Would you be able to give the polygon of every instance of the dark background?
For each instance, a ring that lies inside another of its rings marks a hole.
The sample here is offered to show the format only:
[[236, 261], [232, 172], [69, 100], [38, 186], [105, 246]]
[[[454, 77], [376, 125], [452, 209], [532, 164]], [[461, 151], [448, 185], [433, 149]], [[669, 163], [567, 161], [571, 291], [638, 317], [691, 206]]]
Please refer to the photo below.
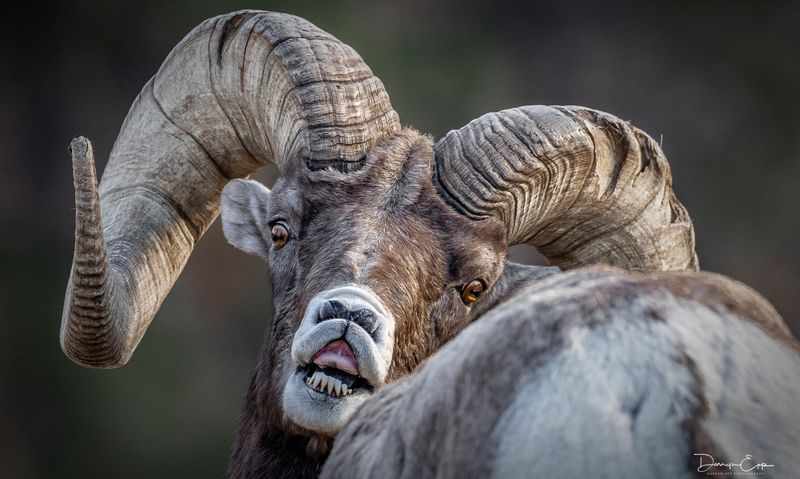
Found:
[[226, 246], [217, 222], [202, 241], [129, 365], [113, 372], [84, 369], [70, 363], [59, 350], [58, 331], [73, 242], [73, 192], [67, 145], [79, 133], [93, 139], [100, 170], [134, 96], [181, 37], [206, 17], [245, 7], [291, 12], [306, 18], [355, 47], [384, 82], [404, 123], [439, 136], [486, 112], [526, 104], [579, 104], [606, 110], [633, 122], [661, 141], [673, 168], [675, 189], [695, 221], [698, 254], [704, 269], [725, 274], [751, 285], [771, 301], [796, 332], [800, 332], [800, 257], [796, 251], [800, 233], [800, 123], [797, 113], [800, 102], [800, 11], [789, 3], [745, 2], [596, 3], [566, 2], [543, 6], [499, 2], [294, 2], [182, 0], [114, 3], [93, 1], [5, 6], [0, 18], [0, 384], [0, 476], [9, 477], [220, 477], [224, 472], [239, 413], [269, 315], [270, 294], [265, 265]]

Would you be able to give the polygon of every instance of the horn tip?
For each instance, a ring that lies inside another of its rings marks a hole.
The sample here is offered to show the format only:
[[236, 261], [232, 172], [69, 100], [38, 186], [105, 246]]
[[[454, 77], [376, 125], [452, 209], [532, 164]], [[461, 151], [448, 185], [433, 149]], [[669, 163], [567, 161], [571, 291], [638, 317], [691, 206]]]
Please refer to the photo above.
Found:
[[84, 155], [88, 154], [92, 151], [92, 146], [90, 140], [83, 136], [79, 136], [72, 139], [70, 143], [69, 148], [70, 153], [74, 156], [83, 154]]
[[96, 188], [96, 171], [92, 146], [90, 141], [86, 138], [81, 136], [73, 139], [70, 144], [69, 149], [72, 158], [73, 168], [73, 173], [76, 190], [81, 191], [94, 191]]

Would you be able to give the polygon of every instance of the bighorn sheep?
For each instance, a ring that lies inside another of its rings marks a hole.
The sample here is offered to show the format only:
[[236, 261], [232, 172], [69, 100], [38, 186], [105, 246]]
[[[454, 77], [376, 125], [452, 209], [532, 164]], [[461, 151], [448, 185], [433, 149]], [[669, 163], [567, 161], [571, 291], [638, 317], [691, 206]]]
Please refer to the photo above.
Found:
[[[559, 269], [523, 267], [505, 262], [508, 245], [532, 244], [555, 265], [568, 269], [600, 262], [637, 272], [697, 270], [693, 231], [687, 212], [672, 193], [669, 167], [658, 145], [645, 133], [609, 114], [580, 107], [523, 107], [486, 115], [436, 142], [400, 124], [381, 83], [353, 50], [306, 21], [290, 15], [243, 10], [207, 20], [193, 30], [175, 48], [136, 99], [122, 127], [98, 188], [90, 143], [81, 137], [71, 143], [76, 193], [76, 244], [61, 326], [61, 347], [72, 360], [91, 367], [117, 367], [126, 363], [188, 259], [194, 245], [218, 214], [222, 202], [224, 234], [233, 245], [268, 260], [273, 282], [273, 321], [251, 384], [229, 471], [232, 476], [316, 476], [335, 435], [376, 390], [407, 375], [484, 311], [496, 318], [493, 306], [527, 282], [556, 273]], [[252, 181], [239, 179], [272, 162], [282, 172], [272, 191]], [[591, 272], [612, 282], [619, 273]], [[641, 280], [659, 284], [661, 275]]]

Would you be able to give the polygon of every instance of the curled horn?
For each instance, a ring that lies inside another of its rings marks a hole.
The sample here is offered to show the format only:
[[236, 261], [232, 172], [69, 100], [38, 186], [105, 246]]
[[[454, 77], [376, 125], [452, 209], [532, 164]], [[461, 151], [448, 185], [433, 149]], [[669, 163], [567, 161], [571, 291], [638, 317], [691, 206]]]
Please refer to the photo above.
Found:
[[658, 144], [644, 132], [609, 114], [581, 107], [526, 106], [484, 115], [458, 130], [451, 131], [435, 145], [436, 169], [434, 180], [441, 195], [461, 213], [475, 220], [498, 216], [506, 226], [509, 245], [526, 243], [533, 246], [553, 264], [567, 269], [593, 263], [606, 263], [634, 271], [697, 270], [698, 262], [694, 247], [694, 230], [688, 214], [673, 192], [669, 165]]
[[189, 258], [192, 248], [218, 214], [221, 188], [232, 178], [244, 177], [270, 161], [285, 173], [288, 168], [335, 168], [345, 173], [361, 167], [364, 152], [379, 139], [401, 128], [384, 87], [353, 49], [304, 20], [290, 15], [245, 10], [207, 20], [190, 32], [174, 49], [136, 99], [120, 131], [98, 189], [91, 145], [85, 138], [76, 138], [71, 146], [76, 193], [76, 239], [72, 270], [67, 289], [60, 334], [63, 351], [74, 361], [91, 367], [116, 367], [126, 363]]

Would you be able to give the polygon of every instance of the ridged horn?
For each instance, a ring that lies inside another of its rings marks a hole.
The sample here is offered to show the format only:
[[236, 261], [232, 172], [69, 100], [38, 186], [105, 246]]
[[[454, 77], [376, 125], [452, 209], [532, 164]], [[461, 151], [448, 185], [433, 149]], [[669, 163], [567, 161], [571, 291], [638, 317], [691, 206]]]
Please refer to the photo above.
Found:
[[76, 193], [76, 231], [75, 254], [66, 295], [60, 335], [63, 352], [79, 364], [96, 367], [115, 367], [126, 363], [186, 263], [194, 245], [218, 214], [221, 188], [232, 178], [242, 177], [271, 162], [283, 171], [304, 164], [311, 169], [332, 167], [345, 172], [360, 168], [365, 151], [379, 139], [401, 128], [383, 86], [354, 50], [306, 21], [290, 15], [253, 11], [241, 11], [209, 19], [190, 32], [173, 50], [136, 99], [120, 131], [98, 190], [91, 145], [81, 137], [71, 144]]
[[610, 114], [582, 107], [526, 106], [484, 115], [458, 130], [451, 131], [435, 145], [436, 169], [434, 180], [441, 195], [461, 213], [475, 220], [491, 217], [500, 218], [506, 225], [509, 245], [528, 244], [533, 246], [554, 265], [569, 268], [596, 263], [605, 263], [635, 271], [697, 270], [698, 262], [694, 247], [694, 230], [687, 211], [674, 195], [669, 165], [659, 145], [644, 132]]

